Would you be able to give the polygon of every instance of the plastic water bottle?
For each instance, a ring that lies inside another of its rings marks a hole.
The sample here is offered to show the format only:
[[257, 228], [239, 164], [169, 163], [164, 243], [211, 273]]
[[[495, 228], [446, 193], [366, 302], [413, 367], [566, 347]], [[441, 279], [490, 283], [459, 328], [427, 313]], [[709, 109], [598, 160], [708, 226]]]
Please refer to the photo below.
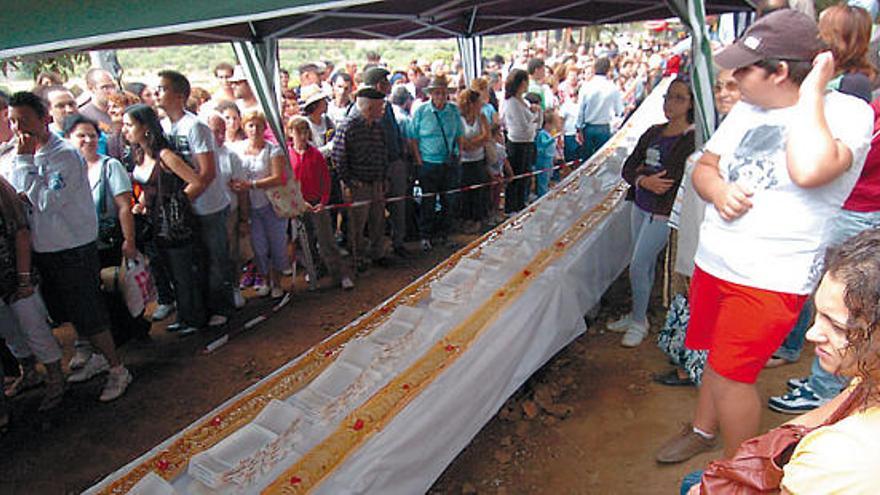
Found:
[[418, 204], [420, 205], [422, 200], [422, 189], [418, 180], [416, 180], [414, 184], [413, 191], [414, 201]]

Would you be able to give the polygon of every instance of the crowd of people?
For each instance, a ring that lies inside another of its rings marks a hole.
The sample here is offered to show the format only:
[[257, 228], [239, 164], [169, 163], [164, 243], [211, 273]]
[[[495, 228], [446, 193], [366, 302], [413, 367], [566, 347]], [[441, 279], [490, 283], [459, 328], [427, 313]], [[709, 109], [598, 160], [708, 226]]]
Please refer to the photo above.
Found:
[[[354, 289], [356, 278], [374, 265], [385, 267], [447, 242], [452, 233], [474, 234], [491, 227], [544, 194], [560, 176], [557, 164], [576, 166], [604, 143], [665, 73], [680, 66], [682, 55], [670, 55], [668, 42], [647, 41], [622, 48], [607, 42], [548, 53], [536, 44], [522, 42], [509, 62], [499, 55], [485, 61], [483, 76], [468, 81], [457, 63], [414, 61], [406, 68], [386, 67], [378, 53], [369, 53], [365, 64], [318, 62], [300, 64], [298, 84], [291, 88], [289, 73], [280, 71], [284, 136], [275, 135], [241, 67], [225, 62], [214, 67], [215, 91], [193, 86], [185, 75], [171, 69], [161, 71], [151, 83], [118, 80], [104, 68], [90, 68], [84, 76], [88, 92], [77, 96], [56, 73], [40, 73], [32, 90], [0, 95], [0, 321], [3, 341], [4, 399], [45, 383], [40, 412], [59, 406], [67, 386], [108, 374], [100, 399], [110, 402], [123, 394], [133, 379], [116, 350], [130, 341], [149, 343], [151, 331], [167, 331], [181, 336], [224, 326], [249, 297], [282, 298], [288, 291], [296, 274], [297, 250], [318, 261], [305, 277], [311, 290], [325, 274], [344, 291]], [[134, 316], [111, 275], [139, 263], [145, 264], [157, 294], [156, 305]], [[296, 178], [307, 210], [291, 219], [273, 200], [274, 192]], [[73, 357], [65, 364], [51, 327], [70, 322], [77, 334]], [[1, 409], [0, 428], [9, 420], [5, 407]]]

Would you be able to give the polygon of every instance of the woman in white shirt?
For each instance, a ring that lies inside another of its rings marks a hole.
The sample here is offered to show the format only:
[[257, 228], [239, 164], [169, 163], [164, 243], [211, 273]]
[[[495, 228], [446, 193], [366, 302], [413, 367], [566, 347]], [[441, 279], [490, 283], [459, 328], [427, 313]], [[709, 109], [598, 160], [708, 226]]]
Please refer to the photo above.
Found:
[[[508, 159], [515, 175], [523, 174], [528, 171], [535, 158], [536, 151], [534, 143], [535, 136], [540, 123], [541, 116], [537, 105], [529, 105], [523, 97], [528, 87], [529, 79], [526, 71], [519, 69], [513, 69], [508, 76], [505, 85], [505, 102], [503, 107], [502, 116], [507, 135], [507, 147]], [[524, 208], [528, 194], [530, 178], [519, 178], [508, 183], [505, 195], [505, 213], [514, 213]]]
[[287, 219], [277, 216], [265, 190], [283, 184], [285, 179], [285, 159], [282, 149], [276, 145], [263, 139], [267, 121], [260, 111], [252, 111], [245, 114], [241, 122], [247, 136], [247, 143], [242, 152], [243, 169], [248, 180], [235, 179], [231, 181], [231, 187], [235, 192], [247, 191], [250, 205], [251, 240], [258, 272], [263, 281], [270, 280], [269, 287], [263, 282], [254, 285], [257, 295], [262, 297], [270, 294], [274, 298], [280, 298], [285, 294], [281, 286], [281, 275], [289, 266], [287, 251]]
[[[490, 183], [487, 167], [485, 147], [491, 136], [488, 120], [481, 110], [482, 106], [482, 96], [477, 90], [467, 89], [459, 93], [458, 100], [464, 131], [461, 151], [462, 187]], [[462, 192], [461, 216], [465, 224], [465, 231], [478, 231], [481, 222], [487, 217], [489, 203], [488, 188], [483, 187]]]

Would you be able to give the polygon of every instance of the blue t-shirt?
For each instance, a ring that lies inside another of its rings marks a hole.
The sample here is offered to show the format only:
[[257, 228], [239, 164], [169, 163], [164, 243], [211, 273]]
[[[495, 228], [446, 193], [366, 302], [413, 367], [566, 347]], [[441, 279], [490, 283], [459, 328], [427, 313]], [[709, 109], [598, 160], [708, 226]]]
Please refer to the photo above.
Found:
[[447, 163], [451, 154], [458, 154], [457, 140], [464, 134], [462, 121], [459, 110], [455, 105], [448, 103], [440, 110], [436, 109], [432, 103], [429, 102], [418, 107], [415, 111], [410, 122], [410, 138], [417, 140], [420, 154], [423, 162], [437, 164]]

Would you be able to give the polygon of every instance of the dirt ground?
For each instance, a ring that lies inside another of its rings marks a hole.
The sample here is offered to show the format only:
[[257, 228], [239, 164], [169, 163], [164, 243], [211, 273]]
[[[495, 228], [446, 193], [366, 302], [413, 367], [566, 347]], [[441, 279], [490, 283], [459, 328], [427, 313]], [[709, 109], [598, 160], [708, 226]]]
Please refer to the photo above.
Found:
[[[393, 294], [452, 253], [452, 248], [438, 248], [426, 255], [419, 254], [388, 268], [373, 268], [357, 279], [358, 287], [350, 293], [331, 288], [308, 293], [299, 279], [292, 302], [266, 322], [231, 339], [229, 343], [209, 355], [202, 348], [218, 335], [208, 333], [182, 338], [164, 332], [163, 324], [153, 326], [153, 344], [123, 347], [123, 356], [136, 378], [126, 395], [112, 404], [97, 403], [103, 378], [71, 387], [61, 407], [45, 415], [35, 413], [42, 391], [29, 391], [12, 401], [13, 427], [0, 441], [0, 494], [77, 494], [165, 439]], [[433, 486], [430, 493], [545, 494], [675, 494], [682, 475], [705, 464], [714, 454], [706, 454], [681, 466], [659, 467], [653, 461], [653, 450], [689, 416], [697, 396], [693, 388], [667, 388], [651, 383], [650, 373], [668, 369], [663, 356], [651, 340], [633, 351], [618, 346], [619, 335], [597, 332], [604, 320], [621, 312], [629, 299], [623, 278], [607, 293], [596, 325], [555, 357], [524, 386], [481, 431]], [[765, 372], [760, 381], [762, 396], [780, 392], [786, 378], [807, 371], [807, 355], [798, 364]], [[267, 302], [254, 300], [232, 320], [233, 328], [266, 309]], [[62, 329], [58, 332], [67, 356], [72, 350], [73, 331]], [[766, 411], [763, 426], [772, 427], [786, 418]], [[652, 318], [655, 332], [663, 318], [661, 309]]]

